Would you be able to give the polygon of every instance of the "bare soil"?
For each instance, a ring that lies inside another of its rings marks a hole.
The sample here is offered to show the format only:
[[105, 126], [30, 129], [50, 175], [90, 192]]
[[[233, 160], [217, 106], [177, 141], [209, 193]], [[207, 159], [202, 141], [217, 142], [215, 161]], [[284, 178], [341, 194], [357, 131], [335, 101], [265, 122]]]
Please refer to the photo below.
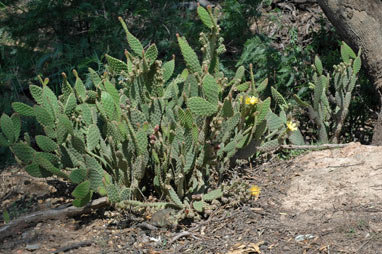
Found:
[[[232, 169], [230, 182], [240, 181], [261, 186], [261, 193], [258, 199], [247, 199], [235, 204], [227, 204], [217, 209], [205, 220], [194, 222], [181, 222], [177, 227], [149, 229], [150, 221], [146, 218], [127, 211], [122, 212], [111, 209], [100, 209], [89, 214], [71, 218], [65, 218], [43, 222], [28, 228], [19, 233], [0, 242], [0, 253], [65, 253], [86, 253], [229, 253], [233, 254], [250, 253], [373, 253], [382, 253], [382, 156], [382, 147], [364, 146], [357, 143], [351, 143], [346, 148], [310, 152], [288, 161], [272, 161], [253, 168], [248, 166]], [[0, 174], [0, 198], [2, 211], [6, 207], [12, 218], [35, 211], [47, 209], [71, 202], [70, 195], [72, 187], [62, 182], [55, 180], [46, 181], [30, 177], [21, 168], [9, 168]]]

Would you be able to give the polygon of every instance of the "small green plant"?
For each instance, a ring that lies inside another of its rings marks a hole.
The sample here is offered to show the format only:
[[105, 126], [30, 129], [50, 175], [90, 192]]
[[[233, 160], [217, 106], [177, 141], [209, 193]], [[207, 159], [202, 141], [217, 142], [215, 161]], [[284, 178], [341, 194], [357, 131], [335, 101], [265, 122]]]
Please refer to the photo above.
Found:
[[[228, 80], [219, 70], [219, 56], [225, 52], [218, 23], [219, 9], [206, 9], [199, 6], [196, 11], [209, 32], [200, 34], [202, 62], [184, 37], [177, 35], [178, 43], [187, 67], [181, 74], [172, 78], [175, 65], [174, 59], [164, 63], [157, 59], [158, 51], [155, 44], [144, 47], [138, 39], [131, 34], [122, 18], [119, 19], [125, 31], [130, 51], [125, 50], [126, 62], [106, 54], [107, 65], [105, 73], [101, 77], [96, 71], [89, 69], [93, 90], [87, 89], [77, 72], [73, 72], [76, 79], [73, 87], [64, 75], [62, 88], [63, 94], [57, 97], [48, 86], [49, 79], [40, 80], [42, 86], [30, 85], [29, 90], [37, 104], [32, 107], [20, 102], [13, 103], [14, 114], [10, 117], [4, 113], [0, 120], [0, 145], [9, 146], [18, 161], [30, 175], [37, 177], [57, 176], [77, 184], [72, 194], [75, 198], [74, 205], [83, 206], [90, 201], [94, 192], [108, 196], [110, 202], [125, 206], [167, 206], [199, 212], [209, 211], [215, 200], [222, 197], [223, 190], [214, 179], [220, 178], [224, 172], [236, 159], [251, 157], [259, 151], [265, 151], [285, 142], [298, 128], [287, 121], [286, 114], [275, 115], [270, 108], [271, 98], [262, 99], [261, 94], [267, 85], [267, 79], [260, 83], [254, 82], [252, 66], [249, 81], [243, 81], [245, 69], [241, 66], [237, 69], [234, 79]], [[32, 137], [26, 132], [20, 137], [20, 115], [35, 118], [43, 128], [45, 134]], [[153, 194], [166, 202], [148, 204], [145, 200], [148, 194]], [[188, 212], [186, 216], [195, 217], [195, 212]]]
[[3, 219], [5, 224], [9, 223], [10, 221], [10, 216], [6, 208], [5, 210], [4, 208], [3, 213]]
[[[360, 50], [357, 56], [352, 49], [347, 44], [343, 42], [341, 46], [341, 57], [343, 62], [335, 66], [333, 72], [325, 76], [323, 73], [323, 67], [320, 59], [317, 55], [315, 58], [313, 81], [309, 83], [310, 88], [314, 91], [312, 97], [313, 104], [302, 101], [296, 94], [294, 97], [297, 103], [302, 106], [308, 108], [310, 118], [316, 125], [318, 129], [319, 143], [338, 143], [345, 119], [347, 115], [352, 95], [352, 92], [355, 86], [361, 66]], [[331, 84], [333, 89], [329, 88]]]

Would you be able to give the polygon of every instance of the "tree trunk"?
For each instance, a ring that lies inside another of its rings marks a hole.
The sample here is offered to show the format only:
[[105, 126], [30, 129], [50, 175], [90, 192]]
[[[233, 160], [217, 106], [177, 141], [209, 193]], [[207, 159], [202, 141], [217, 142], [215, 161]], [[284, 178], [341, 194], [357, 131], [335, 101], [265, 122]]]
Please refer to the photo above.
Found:
[[[341, 35], [344, 41], [356, 50], [361, 49], [363, 63], [366, 68], [379, 95], [380, 102], [382, 102], [382, 21], [382, 0], [316, 0], [328, 18], [335, 27], [337, 32]], [[372, 144], [377, 145], [382, 145], [382, 109], [376, 124], [374, 127], [374, 134]]]

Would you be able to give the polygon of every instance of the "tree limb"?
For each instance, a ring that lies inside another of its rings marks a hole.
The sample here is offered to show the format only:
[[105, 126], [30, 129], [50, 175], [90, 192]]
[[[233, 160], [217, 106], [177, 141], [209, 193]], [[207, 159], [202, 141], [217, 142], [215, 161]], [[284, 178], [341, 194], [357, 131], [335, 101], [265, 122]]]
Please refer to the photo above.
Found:
[[15, 234], [21, 230], [29, 226], [37, 224], [37, 223], [45, 220], [54, 219], [61, 217], [66, 217], [64, 216], [70, 217], [90, 212], [93, 209], [104, 207], [108, 204], [107, 197], [103, 197], [98, 199], [94, 200], [85, 207], [76, 207], [72, 206], [66, 207], [61, 207], [53, 209], [43, 211], [39, 211], [20, 217], [1, 227], [0, 228], [0, 240], [1, 240], [7, 237]]

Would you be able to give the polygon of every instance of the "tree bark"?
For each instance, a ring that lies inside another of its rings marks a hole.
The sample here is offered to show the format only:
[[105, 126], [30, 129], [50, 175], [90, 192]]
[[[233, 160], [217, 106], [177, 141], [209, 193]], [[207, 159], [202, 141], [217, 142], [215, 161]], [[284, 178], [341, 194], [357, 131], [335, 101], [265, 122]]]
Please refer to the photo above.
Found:
[[[380, 102], [382, 102], [382, 21], [382, 0], [316, 0], [327, 17], [335, 27], [337, 32], [341, 35], [344, 41], [356, 50], [362, 49], [362, 56], [363, 64], [366, 68], [379, 95]], [[374, 134], [372, 142], [373, 145], [382, 145], [382, 109], [377, 122], [374, 127]]]

